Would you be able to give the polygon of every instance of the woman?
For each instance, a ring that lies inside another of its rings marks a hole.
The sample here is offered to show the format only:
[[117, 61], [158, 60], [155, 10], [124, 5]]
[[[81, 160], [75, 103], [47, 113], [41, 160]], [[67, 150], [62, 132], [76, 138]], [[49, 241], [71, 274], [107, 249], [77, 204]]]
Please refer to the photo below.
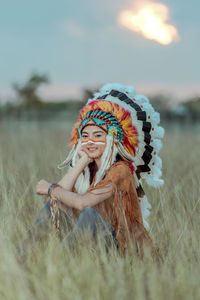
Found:
[[[115, 84], [106, 85], [88, 101], [81, 111], [72, 133], [71, 144], [71, 150], [67, 158], [59, 167], [63, 167], [70, 163], [70, 171], [56, 184], [51, 184], [44, 180], [39, 181], [37, 188], [37, 194], [51, 196], [51, 206], [48, 202], [44, 211], [51, 215], [57, 228], [61, 228], [61, 222], [58, 216], [58, 212], [65, 211], [66, 215], [71, 214], [76, 224], [73, 229], [73, 233], [81, 232], [85, 227], [89, 228], [93, 238], [97, 235], [99, 231], [103, 232], [106, 241], [110, 241], [110, 237], [121, 250], [125, 253], [128, 246], [128, 241], [134, 239], [137, 251], [143, 256], [144, 243], [153, 249], [151, 241], [147, 231], [148, 227], [147, 219], [150, 206], [142, 189], [141, 180], [145, 179], [147, 183], [155, 187], [160, 185], [164, 182], [159, 178], [161, 174], [161, 161], [158, 155], [161, 145], [160, 138], [164, 135], [164, 130], [158, 126], [159, 120], [159, 114], [155, 112], [146, 97], [135, 94], [134, 88]], [[43, 212], [36, 223], [40, 222], [43, 218]], [[55, 205], [60, 204], [60, 209]]]

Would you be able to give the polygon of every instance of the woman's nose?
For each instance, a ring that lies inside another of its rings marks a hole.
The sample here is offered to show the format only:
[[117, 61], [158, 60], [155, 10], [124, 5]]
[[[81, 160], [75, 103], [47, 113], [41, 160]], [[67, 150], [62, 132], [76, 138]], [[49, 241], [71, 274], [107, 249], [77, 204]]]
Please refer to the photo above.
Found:
[[91, 140], [89, 138], [88, 143], [89, 145], [96, 144]]

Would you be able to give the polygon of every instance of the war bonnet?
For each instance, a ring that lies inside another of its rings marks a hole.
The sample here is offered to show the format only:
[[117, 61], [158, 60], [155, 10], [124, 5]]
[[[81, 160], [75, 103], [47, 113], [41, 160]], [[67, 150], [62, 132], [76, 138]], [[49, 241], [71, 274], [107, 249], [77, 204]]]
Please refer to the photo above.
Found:
[[[81, 130], [87, 125], [96, 125], [104, 129], [108, 133], [107, 150], [107, 161], [114, 163], [117, 152], [125, 159], [131, 162], [136, 173], [150, 185], [156, 187], [162, 185], [161, 173], [162, 161], [158, 155], [162, 145], [161, 140], [164, 134], [164, 129], [158, 125], [160, 121], [160, 114], [154, 110], [147, 97], [140, 95], [136, 95], [135, 89], [130, 86], [125, 86], [118, 84], [106, 84], [95, 94], [93, 98], [88, 100], [87, 104], [81, 110], [77, 121], [72, 132], [72, 137], [70, 142], [71, 150], [67, 158], [59, 167], [63, 167], [72, 160], [72, 166], [74, 162], [73, 158], [76, 151], [80, 145], [81, 135]], [[97, 182], [102, 179], [103, 172]], [[114, 143], [114, 147], [110, 146]], [[108, 164], [105, 168], [109, 168]], [[111, 154], [113, 157], [109, 157]]]

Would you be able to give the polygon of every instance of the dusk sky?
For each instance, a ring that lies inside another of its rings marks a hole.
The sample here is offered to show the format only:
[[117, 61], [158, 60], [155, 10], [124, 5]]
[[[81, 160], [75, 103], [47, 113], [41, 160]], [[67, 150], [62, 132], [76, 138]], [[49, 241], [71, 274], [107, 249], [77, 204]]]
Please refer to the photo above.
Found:
[[[200, 7], [200, 1], [196, 0], [165, 0], [161, 1], [99, 0], [69, 1], [65, 0], [36, 0], [32, 1], [24, 0], [1, 1], [0, 20], [1, 45], [0, 66], [0, 101], [4, 101], [11, 96], [11, 83], [16, 82], [23, 83], [33, 71], [49, 74], [51, 84], [41, 89], [41, 95], [49, 99], [62, 99], [66, 97], [78, 98], [81, 94], [81, 90], [85, 87], [94, 87], [110, 82], [116, 82], [129, 85], [133, 85], [138, 93], [147, 94], [158, 93], [165, 91], [175, 97], [183, 99], [189, 96], [200, 95], [200, 19], [199, 15]], [[136, 15], [137, 3], [141, 7], [152, 2], [156, 4], [161, 3], [168, 8], [168, 19], [166, 23], [171, 25], [175, 28], [177, 36], [169, 45], [160, 44], [158, 41], [149, 39], [142, 34], [120, 24], [119, 18], [122, 11], [129, 11], [130, 16]]]

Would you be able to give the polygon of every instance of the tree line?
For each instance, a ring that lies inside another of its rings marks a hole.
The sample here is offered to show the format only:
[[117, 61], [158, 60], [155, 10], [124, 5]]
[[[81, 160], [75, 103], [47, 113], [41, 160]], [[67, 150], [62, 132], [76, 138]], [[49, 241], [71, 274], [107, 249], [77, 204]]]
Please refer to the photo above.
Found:
[[[34, 71], [29, 77], [23, 84], [13, 83], [12, 86], [16, 94], [17, 98], [17, 103], [8, 104], [0, 107], [0, 117], [14, 116], [18, 118], [28, 115], [32, 117], [39, 116], [47, 118], [53, 113], [57, 113], [66, 111], [69, 112], [75, 112], [81, 109], [88, 99], [92, 97], [94, 92], [98, 90], [99, 86], [93, 89], [84, 89], [82, 98], [78, 101], [67, 99], [61, 102], [44, 102], [38, 92], [39, 89], [42, 85], [50, 83], [50, 77], [46, 74], [40, 74]], [[167, 120], [172, 120], [176, 118], [180, 120], [200, 121], [200, 96], [195, 97], [184, 102], [172, 108], [171, 105], [171, 101], [169, 96], [162, 94], [149, 97], [150, 101], [155, 109], [161, 114], [161, 117]]]

